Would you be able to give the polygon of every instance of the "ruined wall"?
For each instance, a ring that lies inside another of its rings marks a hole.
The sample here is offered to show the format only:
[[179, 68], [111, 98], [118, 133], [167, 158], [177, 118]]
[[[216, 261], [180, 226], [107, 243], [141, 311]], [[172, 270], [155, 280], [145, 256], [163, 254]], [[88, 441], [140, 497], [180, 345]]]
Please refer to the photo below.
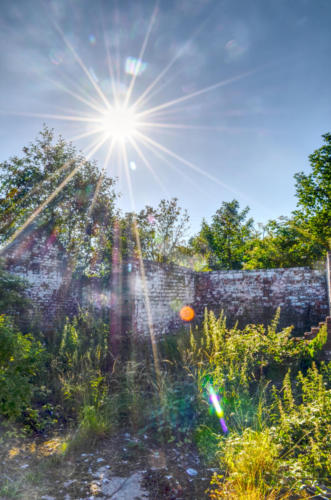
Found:
[[280, 326], [295, 325], [295, 333], [302, 333], [313, 324], [323, 320], [328, 312], [327, 286], [325, 272], [304, 268], [291, 268], [248, 271], [217, 271], [197, 274], [196, 283], [195, 304], [198, 317], [202, 318], [203, 310], [206, 306], [218, 313], [223, 309], [228, 319], [228, 324], [232, 326], [237, 320], [241, 327], [248, 323], [262, 323], [267, 324], [273, 318], [278, 307], [281, 307]]
[[151, 262], [144, 262], [144, 269], [145, 281], [142, 276], [137, 265], [135, 268], [135, 285], [133, 297], [134, 303], [134, 325], [135, 331], [139, 334], [145, 334], [149, 332], [148, 317], [145, 300], [145, 290], [148, 294], [153, 328], [157, 335], [169, 332], [174, 332], [182, 326], [182, 322], [179, 316], [180, 309], [185, 305], [194, 305], [195, 299], [195, 279], [196, 273], [188, 269], [173, 265], [161, 265]]
[[303, 268], [244, 271], [219, 271], [199, 273], [174, 265], [161, 265], [151, 262], [145, 262], [145, 281], [142, 277], [138, 262], [119, 262], [117, 266], [113, 266], [113, 273], [108, 284], [96, 279], [73, 278], [66, 262], [65, 255], [52, 236], [45, 237], [32, 230], [19, 239], [6, 251], [6, 265], [8, 270], [28, 280], [31, 285], [28, 293], [35, 305], [35, 308], [49, 324], [56, 315], [76, 314], [79, 305], [92, 307], [98, 310], [109, 310], [112, 330], [120, 332], [135, 332], [139, 335], [149, 335], [149, 321], [145, 299], [145, 284], [148, 293], [152, 325], [157, 336], [175, 331], [183, 325], [178, 313], [182, 306], [189, 305], [195, 309], [197, 322], [202, 319], [205, 306], [218, 314], [222, 309], [228, 319], [228, 324], [232, 326], [237, 319], [241, 327], [248, 323], [268, 323], [274, 317], [277, 307], [281, 307], [280, 326], [295, 325], [295, 333], [299, 334], [324, 320], [328, 313], [327, 275], [330, 277], [330, 257], [327, 268], [329, 273]]
[[71, 280], [71, 274], [67, 264], [66, 256], [62, 249], [58, 244], [54, 244], [54, 236], [42, 234], [32, 226], [28, 233], [24, 233], [24, 237], [18, 237], [15, 242], [5, 253], [5, 266], [8, 271], [24, 279], [29, 285], [27, 292], [28, 296], [31, 300], [35, 314], [42, 316], [45, 320], [45, 327], [47, 327], [47, 320], [52, 321], [57, 314], [66, 314], [75, 311], [78, 305], [78, 298], [75, 293], [69, 292]]

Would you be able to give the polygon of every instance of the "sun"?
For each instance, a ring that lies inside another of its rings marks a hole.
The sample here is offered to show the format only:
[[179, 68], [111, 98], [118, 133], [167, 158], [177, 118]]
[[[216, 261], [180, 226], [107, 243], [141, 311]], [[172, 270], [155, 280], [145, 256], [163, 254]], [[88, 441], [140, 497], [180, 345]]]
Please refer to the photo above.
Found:
[[[189, 183], [192, 178], [177, 168], [173, 163], [178, 162], [193, 171], [236, 194], [238, 193], [215, 176], [183, 157], [152, 137], [154, 131], [173, 132], [180, 130], [219, 130], [219, 127], [194, 125], [179, 122], [176, 115], [172, 122], [168, 122], [167, 118], [178, 105], [235, 82], [254, 74], [257, 70], [250, 70], [227, 79], [222, 80], [172, 99], [151, 105], [151, 98], [165, 85], [164, 80], [166, 75], [185, 51], [200, 29], [195, 32], [156, 77], [149, 83], [138, 97], [134, 95], [136, 79], [142, 74], [146, 67], [143, 57], [159, 10], [156, 1], [138, 58], [127, 57], [124, 72], [132, 77], [128, 85], [122, 83], [119, 54], [115, 63], [109, 48], [110, 44], [105, 31], [103, 32], [111, 90], [110, 96], [100, 84], [94, 72], [89, 69], [57, 23], [53, 23], [53, 26], [62, 39], [67, 49], [81, 69], [95, 92], [93, 96], [83, 86], [77, 90], [67, 86], [61, 82], [47, 78], [50, 82], [85, 106], [89, 110], [63, 114], [24, 112], [13, 112], [9, 114], [20, 116], [29, 116], [37, 118], [47, 118], [84, 124], [85, 131], [69, 139], [75, 141], [91, 138], [91, 141], [82, 152], [86, 160], [90, 159], [108, 142], [99, 180], [96, 186], [91, 206], [91, 211], [98, 196], [103, 178], [110, 169], [110, 162], [115, 151], [118, 153], [118, 164], [124, 167], [119, 171], [125, 174], [132, 207], [134, 212], [134, 199], [130, 171], [129, 151], [138, 156], [140, 161], [144, 164], [165, 193], [166, 189], [145, 152], [146, 150], [164, 163], [182, 174]], [[10, 244], [44, 209], [71, 180], [79, 170], [83, 163], [79, 163], [64, 179], [47, 199], [42, 202], [21, 226], [6, 242], [2, 250]], [[71, 162], [65, 162], [60, 168], [61, 172], [67, 170]]]
[[104, 113], [101, 119], [101, 126], [106, 136], [113, 140], [121, 142], [133, 139], [138, 131], [138, 121], [133, 107], [117, 104]]

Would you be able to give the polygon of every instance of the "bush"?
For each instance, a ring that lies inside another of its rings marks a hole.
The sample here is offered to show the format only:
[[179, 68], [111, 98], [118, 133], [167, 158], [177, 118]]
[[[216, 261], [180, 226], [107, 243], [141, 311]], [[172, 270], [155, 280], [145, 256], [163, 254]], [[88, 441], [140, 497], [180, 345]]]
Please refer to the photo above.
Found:
[[30, 305], [30, 301], [24, 293], [27, 287], [27, 283], [19, 277], [8, 272], [4, 268], [3, 260], [0, 260], [0, 314], [10, 315], [22, 325], [27, 323], [27, 313]]
[[211, 497], [216, 499], [223, 498], [249, 499], [255, 500], [269, 498], [267, 499], [275, 498], [279, 490], [277, 483], [279, 469], [277, 445], [273, 441], [269, 431], [255, 431], [247, 427], [242, 434], [235, 433], [228, 438], [225, 443], [222, 439], [220, 445], [222, 449], [220, 453], [222, 467], [225, 467], [227, 478], [223, 482], [223, 476], [217, 475], [214, 476], [212, 483], [216, 488], [211, 491]]
[[274, 425], [272, 429], [274, 441], [281, 446], [280, 458], [286, 461], [285, 466], [292, 477], [296, 477], [300, 484], [312, 484], [316, 478], [320, 482], [327, 482], [331, 476], [331, 465], [330, 461], [331, 449], [330, 437], [331, 433], [331, 395], [330, 384], [331, 366], [326, 367], [323, 363], [319, 371], [314, 363], [305, 376], [300, 371], [295, 381], [291, 382], [290, 372], [285, 376], [281, 392], [273, 391], [277, 410], [273, 416]]
[[82, 407], [79, 424], [77, 429], [64, 446], [64, 451], [67, 453], [76, 452], [91, 446], [93, 446], [100, 440], [105, 438], [111, 431], [113, 426], [112, 411], [111, 405], [103, 405], [103, 407], [97, 407], [93, 405], [86, 405]]
[[11, 319], [4, 315], [0, 316], [0, 413], [10, 419], [17, 419], [22, 420], [33, 417], [33, 411], [31, 408], [31, 402], [35, 388], [34, 378], [41, 364], [42, 360], [43, 349], [40, 343], [34, 340], [32, 336], [28, 335], [23, 335], [14, 327]]
[[[212, 462], [215, 439], [219, 444], [220, 451], [214, 454], [224, 475], [218, 474], [213, 478], [213, 487], [210, 492], [211, 498], [243, 498], [259, 499], [288, 498], [294, 491], [305, 497], [300, 488], [326, 481], [331, 472], [328, 460], [331, 451], [329, 442], [331, 405], [330, 392], [327, 387], [329, 372], [323, 364], [319, 370], [313, 362], [326, 341], [326, 331], [323, 327], [312, 342], [297, 342], [292, 339], [290, 327], [277, 332], [279, 310], [268, 328], [261, 325], [247, 325], [242, 331], [235, 327], [229, 330], [222, 314], [218, 319], [212, 312], [206, 312], [202, 332], [190, 334], [190, 345], [183, 354], [183, 361], [187, 369], [197, 382], [200, 392], [196, 411], [199, 415], [195, 435], [196, 442], [205, 459]], [[220, 435], [221, 427], [208, 397], [208, 388], [210, 384], [219, 395], [229, 431], [229, 435]], [[298, 371], [300, 367], [306, 369], [307, 373]]]

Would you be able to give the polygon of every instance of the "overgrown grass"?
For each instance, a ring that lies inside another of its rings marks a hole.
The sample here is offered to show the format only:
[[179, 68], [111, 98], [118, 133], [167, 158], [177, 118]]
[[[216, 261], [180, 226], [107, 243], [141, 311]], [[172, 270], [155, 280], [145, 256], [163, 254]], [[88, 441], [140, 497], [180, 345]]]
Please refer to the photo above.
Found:
[[[165, 339], [158, 345], [161, 362], [161, 373], [156, 377], [149, 344], [126, 341], [125, 354], [121, 359], [113, 359], [108, 349], [109, 327], [101, 320], [83, 312], [76, 318], [67, 320], [51, 338], [22, 336], [7, 319], [2, 319], [1, 332], [0, 374], [7, 377], [0, 399], [3, 419], [20, 422], [24, 426], [40, 433], [61, 427], [68, 435], [62, 451], [73, 454], [93, 446], [122, 428], [138, 434], [147, 433], [160, 443], [183, 443], [196, 446], [203, 461], [220, 469], [214, 476], [209, 495], [213, 498], [273, 499], [295, 497], [304, 498], [306, 485], [317, 489], [327, 483], [331, 472], [328, 460], [330, 453], [330, 369], [317, 359], [326, 337], [323, 328], [315, 342], [308, 343], [293, 341], [290, 328], [277, 331], [278, 314], [268, 328], [258, 325], [248, 325], [242, 331], [235, 327], [228, 330], [224, 316], [216, 318], [212, 312], [206, 312], [203, 328]], [[224, 434], [209, 399], [207, 390], [212, 385], [220, 399], [229, 433]], [[11, 394], [7, 387], [21, 379], [26, 391]], [[3, 481], [0, 486], [6, 489], [13, 491], [13, 486]], [[7, 338], [12, 340], [9, 348], [6, 342]], [[13, 369], [20, 361], [20, 369]]]

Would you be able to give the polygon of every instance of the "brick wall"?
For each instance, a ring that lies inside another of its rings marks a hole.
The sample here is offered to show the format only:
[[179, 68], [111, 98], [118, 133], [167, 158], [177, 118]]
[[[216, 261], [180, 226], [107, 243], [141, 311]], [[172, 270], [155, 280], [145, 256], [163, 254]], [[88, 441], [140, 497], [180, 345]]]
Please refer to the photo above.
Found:
[[133, 297], [134, 303], [134, 321], [135, 331], [139, 334], [146, 334], [149, 328], [145, 300], [145, 292], [148, 291], [149, 303], [151, 312], [153, 328], [156, 334], [164, 334], [170, 331], [176, 331], [183, 325], [179, 315], [179, 311], [183, 306], [188, 305], [194, 306], [195, 300], [195, 282], [196, 274], [190, 270], [185, 268], [173, 265], [161, 265], [151, 262], [144, 262], [144, 278], [141, 274], [138, 265], [135, 266], [135, 285]]
[[[135, 332], [140, 335], [148, 335], [148, 318], [145, 300], [145, 289], [148, 293], [152, 321], [155, 333], [159, 335], [176, 330], [183, 325], [178, 314], [182, 306], [189, 305], [193, 307], [196, 313], [196, 320], [201, 321], [205, 307], [214, 310], [216, 315], [223, 309], [230, 325], [239, 320], [240, 327], [250, 322], [259, 323], [268, 323], [274, 317], [277, 307], [281, 307], [281, 326], [295, 325], [295, 333], [299, 334], [324, 320], [328, 313], [327, 273], [306, 268], [279, 269], [247, 271], [219, 271], [199, 273], [174, 265], [160, 265], [150, 262], [145, 262], [145, 280], [141, 275], [138, 262], [120, 262], [115, 266], [109, 284], [105, 284], [97, 279], [73, 279], [65, 259], [65, 255], [52, 236], [46, 237], [39, 234], [32, 228], [28, 235], [16, 240], [6, 253], [7, 267], [10, 271], [23, 277], [31, 283], [29, 294], [38, 310], [44, 317], [47, 325], [56, 314], [72, 314], [76, 312], [78, 305], [109, 310], [113, 331], [124, 332]], [[330, 257], [328, 263], [329, 277], [331, 262]]]
[[196, 285], [195, 303], [198, 317], [202, 316], [204, 307], [212, 308], [217, 314], [223, 309], [228, 319], [228, 324], [233, 325], [237, 320], [240, 326], [250, 323], [269, 323], [278, 308], [281, 307], [280, 326], [287, 326], [294, 323], [296, 333], [302, 333], [312, 324], [320, 322], [327, 315], [328, 305], [326, 279], [324, 272], [305, 268], [292, 268], [288, 269], [278, 269], [247, 271], [217, 271], [197, 274]]
[[47, 327], [48, 319], [50, 323], [57, 314], [66, 314], [77, 310], [79, 301], [77, 295], [69, 291], [71, 280], [71, 275], [66, 258], [65, 254], [60, 246], [55, 243], [55, 235], [50, 235], [46, 236], [32, 226], [29, 231], [24, 233], [24, 237], [22, 236], [18, 237], [15, 242], [5, 253], [5, 266], [9, 272], [17, 275], [27, 281], [29, 285], [27, 293], [32, 302], [35, 313], [44, 317], [44, 326]]

